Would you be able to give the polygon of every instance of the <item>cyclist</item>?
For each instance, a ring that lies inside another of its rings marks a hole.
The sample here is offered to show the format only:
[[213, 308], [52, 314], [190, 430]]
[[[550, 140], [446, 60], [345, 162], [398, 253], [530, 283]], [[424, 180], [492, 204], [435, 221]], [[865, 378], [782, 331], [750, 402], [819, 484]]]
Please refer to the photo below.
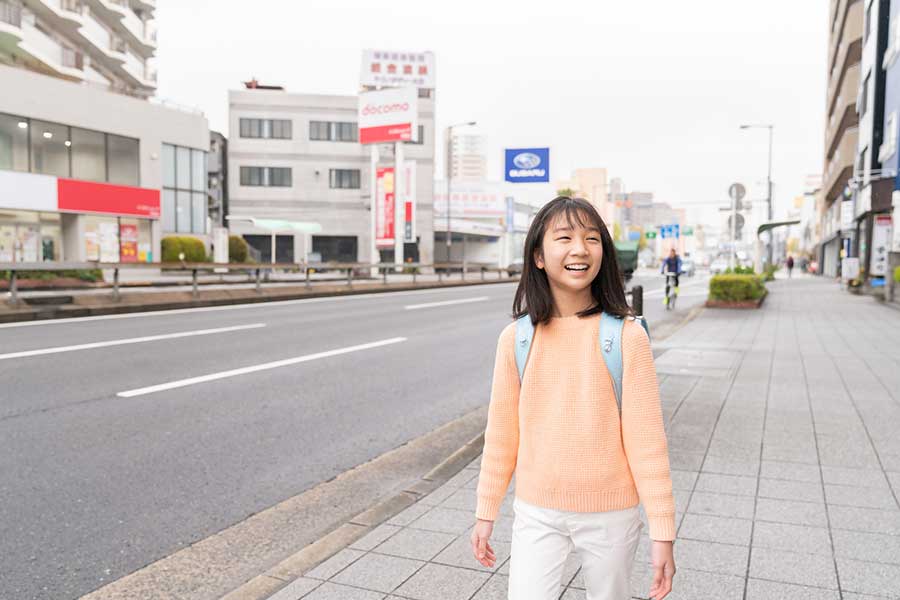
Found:
[[674, 296], [677, 296], [679, 291], [679, 277], [682, 272], [682, 259], [678, 255], [676, 250], [673, 246], [670, 251], [669, 256], [663, 260], [661, 267], [661, 272], [667, 276], [664, 300], [664, 304], [668, 306], [669, 302], [670, 281], [669, 276], [674, 277]]

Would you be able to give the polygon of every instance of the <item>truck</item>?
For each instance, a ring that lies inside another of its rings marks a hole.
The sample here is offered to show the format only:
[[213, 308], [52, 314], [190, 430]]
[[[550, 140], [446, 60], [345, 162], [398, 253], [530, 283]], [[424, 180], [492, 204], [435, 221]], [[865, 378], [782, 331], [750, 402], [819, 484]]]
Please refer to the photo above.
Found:
[[637, 268], [638, 264], [639, 241], [616, 241], [614, 243], [616, 250], [616, 257], [620, 272], [622, 273], [626, 282], [632, 278], [634, 272]]

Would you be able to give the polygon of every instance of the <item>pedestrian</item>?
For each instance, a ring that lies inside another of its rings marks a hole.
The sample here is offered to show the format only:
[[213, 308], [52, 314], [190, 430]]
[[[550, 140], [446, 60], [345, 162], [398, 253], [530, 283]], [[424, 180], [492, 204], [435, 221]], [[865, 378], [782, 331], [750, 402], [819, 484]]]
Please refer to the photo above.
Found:
[[[551, 600], [559, 597], [563, 569], [570, 551], [576, 551], [581, 561], [587, 600], [625, 600], [631, 597], [630, 581], [635, 553], [643, 528], [638, 505], [642, 502], [647, 516], [653, 572], [650, 597], [660, 600], [671, 591], [674, 573], [675, 510], [658, 385], [648, 336], [628, 305], [609, 231], [594, 206], [584, 200], [561, 196], [546, 204], [535, 216], [525, 240], [523, 272], [514, 297], [512, 317], [529, 319], [535, 329], [521, 382], [515, 354], [516, 322], [511, 323], [499, 334], [477, 494], [476, 523], [471, 536], [473, 555], [485, 567], [495, 567], [496, 553], [488, 541], [514, 471], [516, 475], [508, 600]], [[619, 396], [602, 354], [599, 329], [602, 311], [624, 320], [621, 331], [622, 378]], [[621, 398], [621, 415], [616, 400]]]
[[788, 271], [789, 278], [793, 277], [792, 276], [792, 272], [794, 265], [794, 260], [793, 258], [790, 254], [787, 258], [786, 262], [786, 266]]

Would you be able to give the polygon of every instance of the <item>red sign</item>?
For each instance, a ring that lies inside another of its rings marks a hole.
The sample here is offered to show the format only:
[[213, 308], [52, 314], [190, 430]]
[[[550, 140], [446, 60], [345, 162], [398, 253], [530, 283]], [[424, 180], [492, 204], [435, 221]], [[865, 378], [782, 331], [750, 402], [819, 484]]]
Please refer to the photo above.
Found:
[[138, 258], [138, 229], [136, 225], [122, 224], [120, 227], [120, 262], [125, 263], [137, 262]]
[[376, 172], [376, 247], [383, 248], [393, 247], [394, 243], [395, 220], [394, 216], [395, 192], [394, 168], [388, 167], [386, 168], [378, 168]]
[[411, 141], [412, 137], [412, 123], [405, 123], [405, 124], [381, 126], [382, 127], [372, 127], [359, 130], [360, 138], [360, 143], [364, 144], [400, 141]]
[[58, 187], [58, 207], [59, 211], [88, 212], [103, 214], [135, 216], [158, 219], [160, 215], [160, 191], [156, 190], [60, 178], [57, 183]]

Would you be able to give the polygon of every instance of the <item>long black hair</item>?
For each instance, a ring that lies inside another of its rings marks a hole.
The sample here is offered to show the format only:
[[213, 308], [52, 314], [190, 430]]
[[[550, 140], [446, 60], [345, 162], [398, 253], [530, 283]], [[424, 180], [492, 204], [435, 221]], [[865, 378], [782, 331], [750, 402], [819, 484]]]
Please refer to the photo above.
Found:
[[633, 311], [627, 303], [623, 280], [617, 263], [615, 246], [606, 225], [594, 206], [584, 199], [560, 196], [543, 206], [534, 218], [526, 237], [523, 258], [523, 269], [513, 301], [513, 318], [517, 319], [526, 314], [530, 315], [533, 324], [546, 323], [552, 318], [553, 298], [546, 272], [535, 265], [535, 254], [542, 254], [542, 242], [546, 230], [558, 215], [564, 214], [569, 226], [596, 227], [600, 232], [603, 255], [599, 272], [590, 285], [591, 293], [596, 305], [577, 313], [580, 318], [603, 312], [620, 317], [633, 316]]

